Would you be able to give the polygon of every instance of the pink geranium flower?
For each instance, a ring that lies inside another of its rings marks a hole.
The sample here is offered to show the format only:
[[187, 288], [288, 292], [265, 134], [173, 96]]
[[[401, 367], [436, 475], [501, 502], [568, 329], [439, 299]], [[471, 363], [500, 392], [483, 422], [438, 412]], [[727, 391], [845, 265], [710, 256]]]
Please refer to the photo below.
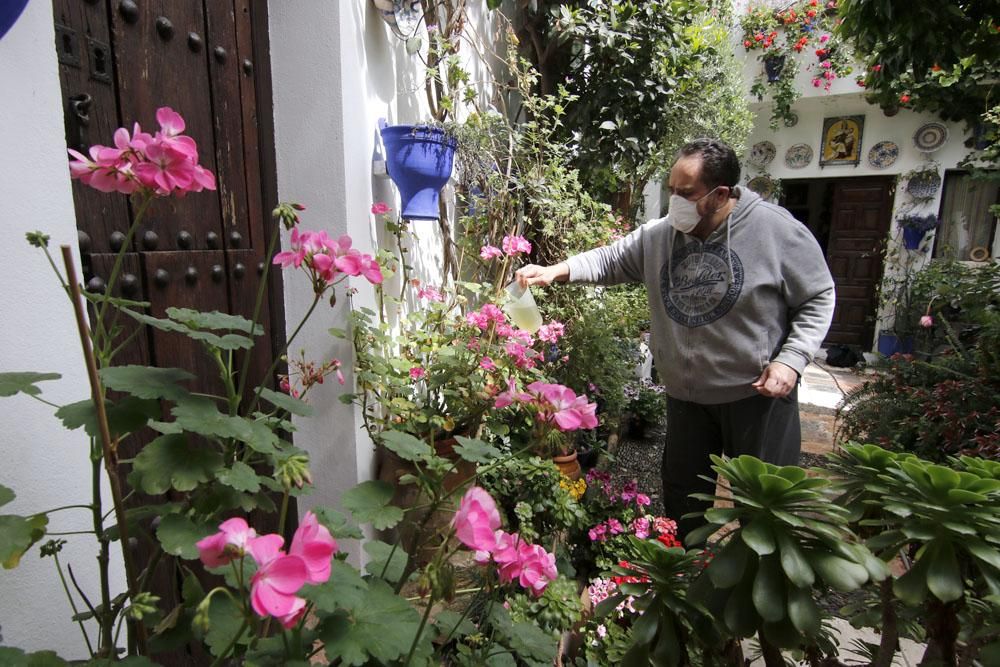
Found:
[[532, 248], [531, 243], [523, 237], [515, 235], [509, 235], [504, 237], [502, 244], [503, 251], [508, 255], [516, 255], [522, 253], [530, 253]]
[[926, 314], [921, 317], [919, 323], [921, 327], [926, 328], [930, 328], [934, 326], [934, 318], [930, 315]]
[[501, 524], [499, 512], [493, 499], [485, 489], [474, 485], [464, 495], [452, 523], [455, 528], [457, 539], [467, 547], [477, 552], [477, 561], [484, 557], [488, 560], [488, 555], [498, 547], [496, 534]]
[[436, 288], [431, 286], [426, 286], [418, 289], [417, 294], [418, 298], [436, 302], [444, 302], [444, 295]]
[[371, 207], [371, 213], [375, 215], [382, 215], [387, 213], [392, 209], [384, 202], [375, 202]]
[[331, 558], [339, 547], [327, 528], [319, 523], [317, 517], [311, 512], [307, 511], [293, 537], [288, 555], [297, 556], [303, 560], [307, 569], [307, 583], [314, 584], [321, 584], [330, 578]]
[[258, 569], [251, 579], [251, 607], [260, 616], [274, 616], [287, 628], [293, 627], [304, 614], [305, 600], [295, 595], [307, 581], [309, 573], [306, 563], [300, 556], [288, 555], [280, 550], [284, 539], [278, 534], [270, 534], [249, 540], [249, 551], [258, 564]]
[[481, 359], [479, 364], [482, 369], [487, 371], [491, 371], [496, 369], [495, 363], [490, 357], [486, 356]]
[[553, 321], [548, 324], [541, 326], [538, 330], [538, 338], [544, 342], [553, 343], [557, 342], [560, 338], [564, 336], [565, 328], [563, 324], [557, 321]]
[[218, 567], [226, 564], [235, 558], [242, 557], [246, 550], [248, 541], [256, 537], [256, 531], [248, 526], [247, 522], [243, 518], [236, 517], [227, 520], [220, 524], [218, 533], [202, 539], [196, 543], [201, 561], [208, 567]]
[[480, 253], [480, 257], [484, 260], [488, 260], [493, 259], [499, 257], [503, 254], [501, 250], [495, 246], [489, 245], [485, 245], [481, 247]]
[[520, 569], [518, 579], [521, 586], [537, 597], [542, 594], [550, 582], [558, 576], [554, 555], [546, 551], [543, 547], [522, 542], [518, 548], [518, 552]]
[[415, 381], [423, 379], [426, 375], [426, 370], [422, 367], [418, 366], [414, 366], [409, 369], [409, 375], [411, 379]]

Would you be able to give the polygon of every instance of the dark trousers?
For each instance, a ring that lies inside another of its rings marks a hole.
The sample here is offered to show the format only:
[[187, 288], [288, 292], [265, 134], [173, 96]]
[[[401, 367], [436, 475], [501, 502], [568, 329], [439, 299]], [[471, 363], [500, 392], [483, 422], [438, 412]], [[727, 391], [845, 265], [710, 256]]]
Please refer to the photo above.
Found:
[[693, 493], [715, 493], [715, 483], [699, 477], [716, 478], [709, 456], [713, 454], [735, 457], [748, 454], [775, 465], [794, 465], [798, 463], [801, 444], [801, 433], [796, 386], [788, 396], [778, 399], [758, 395], [730, 403], [707, 405], [688, 402], [668, 397], [666, 441], [662, 465], [663, 499], [666, 516], [677, 520], [681, 537], [705, 523], [702, 517], [681, 520], [683, 515], [693, 512], [702, 512], [710, 506], [706, 502], [687, 497]]

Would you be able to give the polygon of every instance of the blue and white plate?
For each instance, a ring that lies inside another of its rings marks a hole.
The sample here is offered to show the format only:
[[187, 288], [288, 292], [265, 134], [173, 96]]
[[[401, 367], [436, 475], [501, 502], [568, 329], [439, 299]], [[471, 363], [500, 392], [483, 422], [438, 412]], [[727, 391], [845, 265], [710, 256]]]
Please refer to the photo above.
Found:
[[803, 168], [809, 165], [813, 157], [813, 150], [808, 144], [802, 143], [792, 145], [786, 152], [784, 159], [786, 167], [793, 169], [798, 169]]
[[918, 128], [913, 137], [913, 141], [916, 148], [923, 152], [932, 152], [937, 150], [943, 146], [947, 141], [948, 137], [948, 130], [943, 124], [936, 122], [929, 122]]
[[869, 150], [867, 158], [870, 166], [876, 169], [884, 169], [892, 165], [898, 160], [900, 153], [900, 148], [895, 142], [889, 141], [879, 141]]
[[774, 144], [769, 141], [761, 141], [752, 146], [748, 160], [751, 165], [762, 168], [771, 162], [774, 158], [776, 154], [776, 149]]

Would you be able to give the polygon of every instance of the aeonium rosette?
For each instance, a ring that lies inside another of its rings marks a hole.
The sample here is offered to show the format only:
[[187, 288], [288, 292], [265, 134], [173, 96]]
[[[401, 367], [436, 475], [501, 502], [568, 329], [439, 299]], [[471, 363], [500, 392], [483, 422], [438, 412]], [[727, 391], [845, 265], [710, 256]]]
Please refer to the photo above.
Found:
[[114, 146], [92, 145], [88, 151], [89, 157], [73, 149], [67, 150], [74, 159], [69, 163], [71, 177], [102, 192], [136, 193], [142, 191], [158, 196], [183, 195], [188, 192], [217, 189], [214, 173], [199, 165], [196, 142], [190, 137], [182, 134], [185, 128], [185, 120], [170, 107], [160, 107], [155, 114], [160, 127], [154, 136], [143, 131], [138, 123], [134, 124], [132, 133], [123, 127], [114, 132]]
[[[305, 599], [297, 595], [305, 584], [322, 584], [330, 578], [331, 560], [339, 547], [326, 527], [320, 524], [313, 512], [307, 512], [300, 523], [287, 552], [282, 550], [284, 538], [276, 533], [258, 536], [243, 518], [232, 518], [220, 524], [219, 532], [196, 542], [201, 561], [208, 567], [219, 567], [238, 560], [237, 575], [242, 587], [242, 560], [249, 554], [258, 568], [250, 580], [250, 608], [261, 617], [273, 616], [286, 628], [294, 627], [304, 616], [307, 608]], [[199, 612], [207, 613], [208, 605], [213, 593], [227, 589], [216, 588], [202, 602]]]
[[500, 583], [517, 583], [537, 597], [542, 594], [550, 582], [558, 576], [554, 555], [538, 545], [532, 544], [523, 539], [516, 533], [508, 533], [502, 530], [499, 511], [491, 495], [481, 487], [473, 486], [464, 495], [452, 523], [455, 529], [455, 536], [461, 543], [475, 552], [474, 560], [481, 565], [495, 565]]

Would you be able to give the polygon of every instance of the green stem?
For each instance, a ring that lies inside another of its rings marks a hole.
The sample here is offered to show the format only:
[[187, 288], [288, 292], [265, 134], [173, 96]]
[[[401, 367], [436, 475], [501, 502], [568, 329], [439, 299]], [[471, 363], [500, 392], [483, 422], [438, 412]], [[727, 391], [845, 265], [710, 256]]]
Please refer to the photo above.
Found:
[[322, 292], [315, 296], [314, 300], [305, 315], [291, 335], [287, 340], [279, 353], [275, 357], [271, 365], [261, 379], [261, 384], [255, 391], [254, 397], [250, 404], [246, 414], [252, 414], [260, 399], [261, 390], [269, 383], [272, 375], [281, 361], [282, 357], [286, 354], [288, 349], [312, 314], [322, 297]]
[[[58, 552], [53, 555], [58, 575], [65, 593], [75, 616], [79, 616], [79, 612], [68, 586], [59, 561]], [[94, 651], [88, 634], [82, 620], [78, 620], [77, 622], [83, 635], [87, 648], [89, 654], [93, 657]]]
[[83, 509], [92, 510], [92, 506], [88, 504], [76, 504], [72, 505], [61, 506], [53, 509], [47, 510], [43, 513], [48, 514], [69, 509]]
[[[103, 328], [104, 317], [110, 304], [110, 297], [122, 268], [125, 256], [131, 244], [133, 238], [149, 206], [155, 197], [150, 192], [141, 203], [132, 223], [127, 232], [120, 251], [116, 255], [115, 261], [104, 291], [104, 298], [98, 311], [95, 330], [98, 336], [99, 342], [108, 334]], [[102, 344], [97, 344], [94, 349], [102, 349]]]
[[[280, 224], [274, 224], [274, 229], [266, 253], [264, 263], [264, 270], [261, 275], [258, 287], [252, 318], [251, 330], [249, 334], [251, 339], [262, 309], [263, 299], [267, 287], [272, 258], [280, 236]], [[247, 377], [251, 360], [251, 351], [246, 349], [240, 371], [237, 396], [242, 397], [246, 387]], [[261, 381], [267, 381], [267, 375]]]
[[404, 667], [408, 666], [412, 659], [427, 622], [436, 597], [432, 594], [429, 599], [422, 616], [421, 621], [412, 643], [405, 662], [404, 663]]
[[[101, 637], [98, 643], [98, 652], [105, 657], [115, 656], [113, 641], [113, 620], [112, 614], [109, 574], [109, 558], [108, 541], [103, 535], [102, 525], [101, 496], [101, 459], [92, 445], [91, 461], [92, 465], [92, 509], [93, 531], [97, 535], [99, 543], [98, 563], [99, 567], [102, 612], [96, 616], [99, 626]], [[128, 545], [123, 544], [122, 548], [127, 549]]]

